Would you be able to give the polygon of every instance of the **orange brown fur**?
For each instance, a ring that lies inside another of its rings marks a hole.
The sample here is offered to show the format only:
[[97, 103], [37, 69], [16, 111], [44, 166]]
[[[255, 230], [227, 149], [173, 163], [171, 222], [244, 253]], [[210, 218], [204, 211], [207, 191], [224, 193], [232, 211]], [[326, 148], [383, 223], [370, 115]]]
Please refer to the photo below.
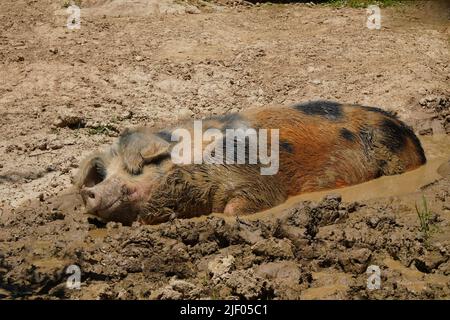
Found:
[[288, 142], [293, 148], [292, 154], [280, 148], [280, 167], [278, 175], [283, 184], [287, 186], [289, 195], [328, 189], [338, 188], [364, 182], [385, 174], [399, 173], [416, 168], [424, 163], [421, 152], [408, 136], [406, 144], [400, 153], [392, 155], [398, 160], [397, 168], [390, 172], [378, 172], [377, 156], [383, 158], [382, 150], [375, 150], [372, 160], [364, 154], [364, 146], [359, 137], [355, 137], [355, 141], [349, 141], [340, 136], [340, 130], [344, 129], [357, 133], [363, 128], [378, 128], [383, 120], [388, 119], [400, 125], [400, 121], [383, 113], [368, 111], [352, 105], [342, 105], [343, 117], [338, 121], [332, 121], [316, 116], [303, 114], [291, 107], [273, 107], [262, 110], [249, 111], [243, 115], [253, 127], [270, 128], [280, 128], [280, 142]]

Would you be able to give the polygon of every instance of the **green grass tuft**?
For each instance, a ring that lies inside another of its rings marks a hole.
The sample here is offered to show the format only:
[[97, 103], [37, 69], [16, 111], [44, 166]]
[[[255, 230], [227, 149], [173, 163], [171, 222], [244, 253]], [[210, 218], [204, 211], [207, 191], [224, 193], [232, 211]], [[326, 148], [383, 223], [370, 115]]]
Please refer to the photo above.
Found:
[[422, 205], [420, 208], [416, 202], [415, 207], [415, 209], [417, 213], [419, 220], [419, 231], [423, 234], [425, 239], [428, 239], [433, 231], [436, 229], [434, 225], [435, 220], [431, 211], [428, 207], [428, 205], [425, 196], [422, 196]]
[[100, 125], [100, 126], [89, 128], [89, 131], [88, 131], [90, 135], [99, 135], [101, 134], [108, 135], [112, 132], [116, 132], [116, 130], [114, 128], [107, 125]]
[[75, 6], [81, 7], [82, 1], [83, 0], [63, 0], [62, 2], [62, 6], [63, 8], [67, 8], [72, 5], [77, 5]]

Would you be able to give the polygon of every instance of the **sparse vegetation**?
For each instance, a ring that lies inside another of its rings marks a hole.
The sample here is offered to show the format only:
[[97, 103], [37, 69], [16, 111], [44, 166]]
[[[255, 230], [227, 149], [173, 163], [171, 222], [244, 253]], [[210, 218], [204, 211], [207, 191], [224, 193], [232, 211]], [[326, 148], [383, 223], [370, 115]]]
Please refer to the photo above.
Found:
[[105, 125], [100, 125], [100, 126], [89, 128], [89, 134], [94, 135], [103, 134], [108, 135], [112, 132], [117, 132], [117, 130], [111, 126]]
[[378, 5], [382, 7], [384, 7], [401, 4], [401, 3], [406, 1], [396, 0], [329, 0], [325, 3], [338, 7], [344, 7], [346, 6], [356, 8], [364, 8], [370, 5]]
[[75, 6], [81, 7], [82, 1], [83, 0], [63, 0], [62, 6], [63, 8], [67, 8], [72, 5], [77, 5]]
[[421, 208], [417, 203], [415, 205], [415, 209], [417, 213], [419, 220], [420, 225], [419, 227], [420, 233], [421, 231], [426, 239], [427, 239], [435, 229], [433, 225], [434, 221], [432, 212], [431, 211], [428, 207], [427, 201], [425, 197], [426, 196], [422, 196], [422, 204]]
[[338, 7], [347, 7], [360, 8], [364, 8], [370, 5], [379, 5], [380, 7], [384, 7], [401, 4], [402, 3], [407, 3], [407, 2], [411, 3], [413, 1], [397, 0], [314, 0], [316, 1], [304, 0], [293, 1], [285, 0], [261, 1], [250, 0], [249, 2], [254, 3], [258, 2], [263, 3], [267, 5], [279, 4], [292, 3], [311, 3], [328, 5]]

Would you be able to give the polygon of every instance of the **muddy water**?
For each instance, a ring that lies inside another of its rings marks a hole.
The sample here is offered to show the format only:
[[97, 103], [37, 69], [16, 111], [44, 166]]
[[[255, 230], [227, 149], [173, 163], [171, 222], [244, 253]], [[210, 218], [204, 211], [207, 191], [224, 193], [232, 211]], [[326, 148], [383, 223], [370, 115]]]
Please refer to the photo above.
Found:
[[[427, 163], [419, 168], [400, 175], [386, 176], [360, 184], [343, 188], [309, 193], [296, 196], [290, 198], [284, 203], [276, 207], [254, 214], [244, 217], [251, 220], [264, 218], [264, 219], [276, 217], [282, 211], [301, 201], [309, 200], [318, 201], [328, 194], [336, 193], [341, 195], [344, 202], [359, 201], [394, 196], [400, 196], [418, 191], [421, 187], [430, 183], [441, 177], [440, 173], [446, 170], [447, 163], [450, 159], [450, 136], [446, 135], [436, 135], [434, 136], [425, 136], [420, 139], [427, 158]], [[217, 214], [214, 215], [223, 217], [223, 215]]]
[[102, 239], [106, 237], [108, 233], [108, 230], [104, 228], [100, 228], [96, 229], [93, 229], [88, 231], [88, 235], [95, 239]]

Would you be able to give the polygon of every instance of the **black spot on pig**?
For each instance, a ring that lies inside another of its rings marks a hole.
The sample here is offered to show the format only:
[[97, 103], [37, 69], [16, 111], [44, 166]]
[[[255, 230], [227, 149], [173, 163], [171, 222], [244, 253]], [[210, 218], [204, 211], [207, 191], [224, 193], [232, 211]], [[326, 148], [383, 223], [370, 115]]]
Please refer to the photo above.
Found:
[[337, 121], [343, 117], [342, 106], [340, 103], [329, 101], [313, 101], [309, 102], [295, 105], [293, 107], [298, 110], [308, 115], [317, 116], [321, 116], [329, 120]]
[[419, 140], [410, 127], [401, 122], [395, 121], [388, 119], [382, 121], [380, 128], [383, 134], [382, 142], [393, 152], [398, 152], [404, 149], [408, 140], [410, 140], [414, 145], [419, 155], [421, 164], [423, 164], [427, 161], [423, 149]]
[[393, 152], [398, 152], [402, 150], [405, 146], [407, 140], [408, 132], [407, 128], [388, 119], [384, 119], [380, 125], [381, 132], [383, 133], [383, 137], [382, 141], [385, 146], [389, 148]]
[[280, 141], [280, 145], [281, 149], [285, 150], [287, 152], [293, 154], [294, 152], [294, 148], [292, 144], [287, 141]]
[[355, 141], [355, 140], [356, 137], [354, 133], [347, 129], [346, 128], [342, 128], [340, 131], [340, 135], [346, 140], [351, 142]]

